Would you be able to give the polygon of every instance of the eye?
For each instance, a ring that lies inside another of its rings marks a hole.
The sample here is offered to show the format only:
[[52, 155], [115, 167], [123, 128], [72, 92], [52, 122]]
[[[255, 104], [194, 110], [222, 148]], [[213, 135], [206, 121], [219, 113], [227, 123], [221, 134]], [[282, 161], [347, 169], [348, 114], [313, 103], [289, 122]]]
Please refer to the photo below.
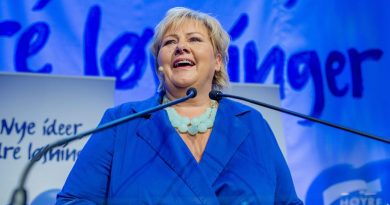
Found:
[[202, 39], [199, 37], [192, 37], [188, 40], [191, 42], [202, 42]]
[[168, 40], [163, 41], [162, 45], [164, 46], [176, 43], [176, 41], [172, 39], [168, 39]]

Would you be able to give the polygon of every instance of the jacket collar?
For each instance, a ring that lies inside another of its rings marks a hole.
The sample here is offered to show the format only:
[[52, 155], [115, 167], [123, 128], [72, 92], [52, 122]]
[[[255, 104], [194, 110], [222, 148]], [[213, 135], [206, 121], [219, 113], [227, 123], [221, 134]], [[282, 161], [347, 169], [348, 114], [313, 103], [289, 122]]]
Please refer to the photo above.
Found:
[[152, 107], [159, 105], [164, 94], [165, 93], [156, 93], [155, 95], [148, 99], [142, 102], [137, 103], [133, 103], [131, 107], [132, 111], [135, 113], [143, 111], [151, 108]]

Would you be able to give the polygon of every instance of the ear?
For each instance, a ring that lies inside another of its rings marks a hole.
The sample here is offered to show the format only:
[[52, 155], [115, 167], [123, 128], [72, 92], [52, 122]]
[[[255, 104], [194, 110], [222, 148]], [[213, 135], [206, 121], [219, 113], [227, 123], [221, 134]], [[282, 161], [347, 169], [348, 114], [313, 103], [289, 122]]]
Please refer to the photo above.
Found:
[[221, 72], [222, 64], [223, 64], [222, 61], [222, 56], [219, 52], [216, 56], [216, 66], [215, 71], [219, 72], [220, 70]]

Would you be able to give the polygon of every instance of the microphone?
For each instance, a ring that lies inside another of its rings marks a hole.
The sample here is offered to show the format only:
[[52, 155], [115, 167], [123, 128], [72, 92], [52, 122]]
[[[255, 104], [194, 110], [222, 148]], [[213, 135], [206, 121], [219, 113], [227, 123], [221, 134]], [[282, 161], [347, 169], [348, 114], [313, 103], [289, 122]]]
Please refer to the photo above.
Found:
[[241, 100], [274, 110], [301, 118], [322, 124], [341, 130], [352, 133], [356, 134], [372, 139], [383, 142], [389, 144], [390, 140], [367, 133], [354, 129], [343, 126], [327, 121], [316, 118], [296, 112], [286, 109], [275, 106], [265, 103], [246, 98], [229, 94], [225, 94], [220, 91], [215, 90], [211, 90], [209, 94], [210, 99], [219, 101], [220, 100], [224, 97], [232, 98]]
[[159, 105], [143, 111], [127, 116], [117, 119], [97, 127], [97, 128], [89, 130], [71, 137], [64, 139], [59, 140], [46, 146], [43, 150], [34, 155], [22, 172], [22, 176], [19, 183], [18, 187], [14, 191], [11, 200], [10, 205], [27, 205], [27, 192], [25, 188], [25, 183], [28, 175], [34, 164], [40, 160], [43, 156], [51, 150], [55, 148], [60, 146], [65, 145], [76, 140], [84, 138], [84, 137], [97, 132], [107, 129], [136, 118], [142, 117], [146, 115], [176, 104], [186, 101], [191, 98], [195, 98], [197, 94], [197, 90], [194, 88], [189, 88], [186, 93], [186, 96], [173, 101], [167, 102], [169, 103]]

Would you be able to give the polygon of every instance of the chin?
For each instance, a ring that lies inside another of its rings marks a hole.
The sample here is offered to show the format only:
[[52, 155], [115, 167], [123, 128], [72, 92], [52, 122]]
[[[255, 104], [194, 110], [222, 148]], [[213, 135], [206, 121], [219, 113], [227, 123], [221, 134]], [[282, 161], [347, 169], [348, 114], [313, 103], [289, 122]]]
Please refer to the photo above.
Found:
[[190, 87], [194, 85], [196, 81], [195, 81], [192, 79], [179, 79], [181, 80], [176, 80], [173, 84], [174, 86], [182, 88]]
[[194, 85], [190, 84], [182, 84], [174, 86], [177, 88], [183, 89], [187, 89], [191, 87], [196, 87]]

